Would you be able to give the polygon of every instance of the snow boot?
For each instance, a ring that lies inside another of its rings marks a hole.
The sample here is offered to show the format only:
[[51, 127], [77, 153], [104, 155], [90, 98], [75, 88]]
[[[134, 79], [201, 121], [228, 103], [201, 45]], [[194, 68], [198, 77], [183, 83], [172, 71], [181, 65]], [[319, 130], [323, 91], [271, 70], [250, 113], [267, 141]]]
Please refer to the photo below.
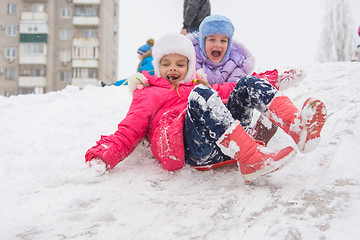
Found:
[[293, 138], [299, 150], [304, 153], [312, 151], [318, 144], [320, 140], [320, 133], [327, 117], [327, 111], [324, 103], [319, 100], [312, 98], [307, 99], [304, 104], [301, 111], [297, 109], [287, 96], [275, 96], [268, 106], [269, 111], [267, 113], [269, 119], [280, 127]]
[[299, 82], [303, 80], [305, 78], [306, 74], [304, 70], [293, 68], [295, 69], [290, 69], [290, 70], [279, 73], [277, 69], [272, 70], [268, 70], [265, 72], [259, 73], [255, 73], [255, 71], [252, 75], [261, 79], [267, 80], [270, 84], [271, 84], [278, 90], [282, 91], [288, 89], [288, 88], [297, 86]]
[[263, 79], [267, 81], [272, 85], [278, 90], [279, 90], [279, 74], [277, 69], [273, 69], [275, 70], [268, 70], [264, 72], [260, 73], [255, 73], [257, 72], [252, 73], [252, 76], [259, 77], [257, 78]]
[[305, 71], [304, 71], [301, 69], [292, 69], [288, 71], [284, 71], [284, 72], [279, 74], [278, 81], [278, 89], [281, 91], [283, 91], [291, 87], [294, 87], [298, 85], [298, 83], [304, 79], [306, 75]]
[[271, 150], [255, 142], [247, 133], [243, 128], [238, 120], [235, 120], [232, 124], [218, 140], [216, 143], [224, 154], [234, 159], [236, 159], [242, 176], [246, 183], [273, 172], [277, 170], [290, 160], [295, 153], [294, 149], [290, 146], [278, 151]]
[[278, 126], [267, 119], [263, 117], [265, 116], [260, 115], [260, 116], [254, 127], [250, 130], [251, 134], [255, 140], [263, 142], [266, 147], [268, 143], [275, 134], [276, 134]]

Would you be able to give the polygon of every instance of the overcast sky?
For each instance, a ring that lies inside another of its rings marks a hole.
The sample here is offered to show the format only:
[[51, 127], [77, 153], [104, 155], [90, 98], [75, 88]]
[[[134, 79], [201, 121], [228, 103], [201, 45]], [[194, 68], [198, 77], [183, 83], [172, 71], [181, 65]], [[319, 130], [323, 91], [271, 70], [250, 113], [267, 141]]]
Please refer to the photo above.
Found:
[[[280, 65], [298, 65], [307, 64], [315, 61], [324, 22], [325, 6], [325, 0], [271, 0], [255, 0], [251, 1], [241, 0], [210, 0], [213, 14], [220, 14], [229, 17], [235, 26], [234, 39], [244, 44], [256, 58], [256, 68], [268, 68]], [[119, 16], [120, 20], [119, 41], [119, 79], [125, 78], [135, 72], [139, 62], [136, 51], [150, 37], [156, 40], [168, 32], [179, 32], [182, 26], [183, 0], [131, 0], [119, 0]], [[360, 0], [350, 0], [354, 25], [354, 35], [357, 32], [357, 28], [360, 24]]]

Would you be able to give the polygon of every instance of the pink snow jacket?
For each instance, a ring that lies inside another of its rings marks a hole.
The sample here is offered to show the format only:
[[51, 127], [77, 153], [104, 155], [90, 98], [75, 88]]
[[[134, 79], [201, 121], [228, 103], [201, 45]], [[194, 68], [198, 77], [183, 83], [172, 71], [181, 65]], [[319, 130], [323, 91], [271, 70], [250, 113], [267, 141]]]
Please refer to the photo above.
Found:
[[[121, 161], [131, 154], [136, 147], [146, 135], [151, 140], [151, 149], [154, 156], [157, 160], [161, 162], [164, 169], [170, 171], [177, 170], [183, 167], [185, 162], [184, 155], [183, 130], [187, 103], [189, 94], [196, 84], [191, 82], [184, 83], [180, 83], [177, 89], [173, 89], [173, 85], [165, 79], [153, 76], [144, 71], [143, 73], [149, 81], [150, 87], [143, 88], [142, 90], [136, 89], [133, 94], [132, 102], [129, 110], [126, 116], [118, 125], [118, 129], [114, 134], [107, 136], [102, 136], [95, 146], [89, 149], [85, 156], [85, 160], [89, 161], [95, 157], [101, 158], [111, 170]], [[222, 85], [216, 84], [212, 86], [218, 93], [222, 99], [227, 99], [237, 83], [227, 83]]]
[[219, 63], [214, 63], [204, 55], [200, 48], [198, 40], [193, 37], [192, 35], [188, 35], [194, 46], [196, 53], [196, 69], [202, 68], [207, 75], [207, 80], [210, 85], [217, 84], [215, 83], [221, 84], [224, 82], [235, 82], [252, 72], [254, 67], [254, 58], [250, 52], [241, 44], [233, 40], [232, 41], [231, 49], [228, 58], [224, 59]]

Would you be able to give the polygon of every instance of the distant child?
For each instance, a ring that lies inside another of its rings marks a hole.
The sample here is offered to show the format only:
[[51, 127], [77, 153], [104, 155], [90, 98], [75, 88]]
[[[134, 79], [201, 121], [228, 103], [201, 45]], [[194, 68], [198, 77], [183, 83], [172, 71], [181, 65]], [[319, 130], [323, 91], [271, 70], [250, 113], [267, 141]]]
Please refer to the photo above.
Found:
[[360, 62], [360, 45], [358, 45], [356, 49], [354, 51], [353, 55], [351, 59], [352, 62]]
[[[137, 72], [147, 71], [150, 75], [154, 76], [154, 68], [152, 63], [153, 59], [152, 54], [152, 48], [154, 44], [154, 39], [151, 38], [147, 40], [146, 44], [140, 46], [138, 50], [137, 51], [138, 57], [140, 61], [137, 68]], [[128, 85], [128, 79], [122, 79], [117, 81], [113, 84], [106, 84], [102, 82], [101, 84], [104, 88], [104, 86], [112, 85], [119, 86]]]
[[[253, 72], [254, 64], [254, 58], [250, 52], [240, 43], [233, 40], [234, 27], [230, 19], [220, 15], [212, 15], [205, 18], [201, 23], [199, 29], [199, 36], [192, 35], [188, 35], [192, 41], [195, 48], [197, 61], [196, 64], [196, 69], [202, 68], [207, 76], [207, 79], [210, 85], [217, 83], [221, 84], [225, 82], [235, 82], [247, 75], [251, 74], [257, 77], [268, 81], [279, 90], [284, 90], [289, 87], [297, 84], [305, 76], [302, 70], [292, 69], [279, 74], [277, 69], [258, 74]], [[255, 138], [262, 141], [266, 144], [276, 132], [277, 127], [261, 117], [252, 130]], [[242, 122], [244, 128], [249, 129], [249, 123]], [[252, 110], [249, 114], [251, 120], [252, 114]]]
[[[195, 62], [195, 52], [192, 44], [188, 38], [180, 34], [167, 34], [155, 44], [153, 51], [155, 76], [152, 76], [145, 71], [131, 79], [140, 83], [134, 90], [131, 106], [126, 116], [118, 125], [118, 129], [114, 134], [107, 136], [102, 136], [95, 146], [87, 151], [85, 158], [90, 168], [94, 169], [98, 174], [102, 174], [107, 170], [113, 168], [131, 153], [146, 135], [150, 140], [152, 152], [154, 156], [162, 165], [165, 170], [172, 171], [182, 168], [185, 162], [196, 167], [212, 166], [231, 159], [238, 162], [242, 176], [247, 182], [277, 170], [288, 161], [295, 152], [293, 148], [289, 147], [276, 151], [271, 150], [256, 143], [244, 130], [238, 121], [233, 119], [232, 115], [241, 115], [251, 105], [268, 116], [273, 121], [285, 130], [296, 142], [300, 150], [305, 152], [314, 149], [320, 138], [320, 132], [326, 118], [326, 110], [324, 105], [320, 100], [308, 99], [301, 111], [297, 110], [288, 98], [278, 93], [276, 89], [270, 84], [253, 76], [244, 77], [237, 83], [231, 83], [215, 84], [211, 87], [197, 83], [202, 81], [196, 79]], [[196, 139], [190, 138], [189, 131], [198, 134]], [[221, 99], [229, 99], [226, 108]]]
[[154, 68], [152, 63], [153, 59], [152, 54], [152, 48], [154, 44], [154, 39], [151, 38], [147, 40], [146, 44], [142, 45], [137, 51], [140, 62], [138, 66], [137, 72], [147, 71], [149, 74], [153, 76], [154, 74]]

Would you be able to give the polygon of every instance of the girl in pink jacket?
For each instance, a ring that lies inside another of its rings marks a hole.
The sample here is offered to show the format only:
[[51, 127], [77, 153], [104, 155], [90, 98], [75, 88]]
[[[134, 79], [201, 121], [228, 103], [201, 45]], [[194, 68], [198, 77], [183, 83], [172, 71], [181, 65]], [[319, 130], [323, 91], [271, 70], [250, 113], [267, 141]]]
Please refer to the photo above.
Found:
[[[251, 106], [256, 108], [285, 130], [294, 140], [300, 150], [304, 152], [312, 150], [320, 139], [320, 132], [326, 118], [326, 110], [324, 105], [320, 100], [308, 99], [301, 111], [297, 110], [288, 98], [278, 94], [277, 90], [270, 84], [253, 76], [245, 77], [237, 83], [228, 83], [209, 85], [198, 84], [196, 79], [194, 47], [188, 38], [180, 34], [168, 34], [157, 42], [153, 50], [155, 77], [145, 72], [141, 75], [137, 75], [137, 80], [141, 83], [133, 93], [133, 99], [127, 115], [118, 125], [118, 129], [114, 134], [107, 136], [102, 136], [95, 146], [89, 149], [85, 156], [87, 164], [101, 174], [114, 167], [131, 153], [146, 135], [150, 140], [152, 152], [154, 156], [162, 165], [164, 169], [170, 171], [182, 168], [185, 162], [200, 169], [207, 168], [230, 161], [237, 161], [243, 178], [247, 182], [277, 170], [288, 161], [295, 152], [290, 146], [280, 150], [273, 151], [255, 142], [245, 131], [238, 120], [233, 118], [234, 114], [240, 118], [242, 113]], [[225, 99], [229, 99], [226, 107], [221, 101]], [[195, 132], [198, 137], [194, 138], [188, 138]]]

